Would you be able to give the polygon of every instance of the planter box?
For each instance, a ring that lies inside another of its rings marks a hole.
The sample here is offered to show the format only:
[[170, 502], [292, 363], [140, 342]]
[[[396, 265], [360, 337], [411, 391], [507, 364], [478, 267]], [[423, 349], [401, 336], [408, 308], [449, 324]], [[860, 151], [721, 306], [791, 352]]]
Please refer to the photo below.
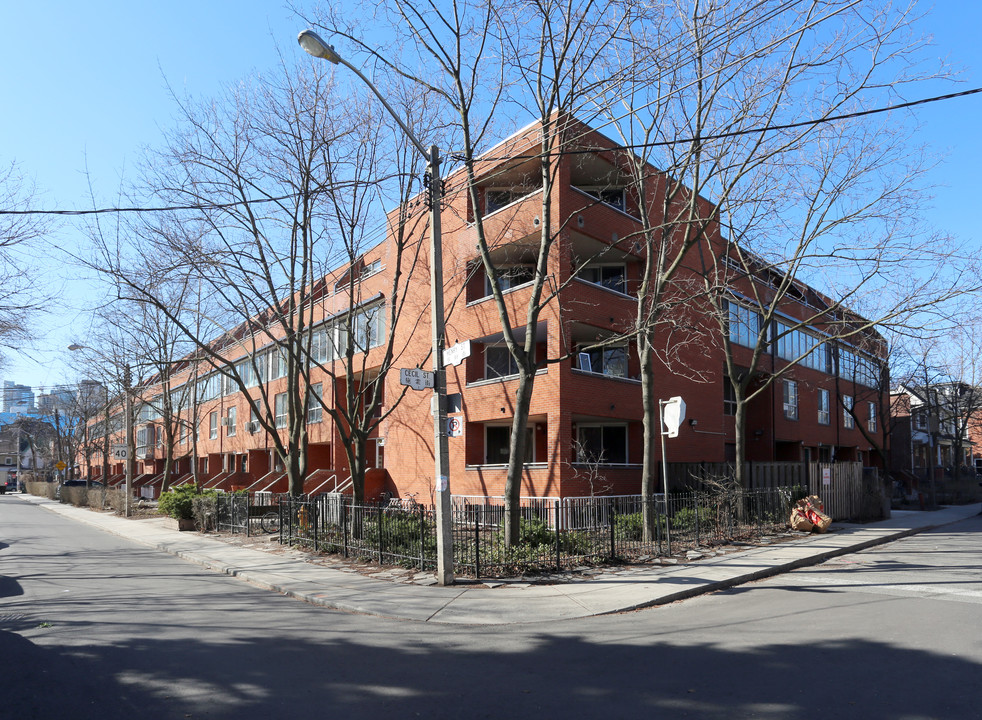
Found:
[[191, 531], [196, 530], [195, 519], [184, 519], [164, 518], [166, 522], [165, 523], [167, 527], [181, 531]]

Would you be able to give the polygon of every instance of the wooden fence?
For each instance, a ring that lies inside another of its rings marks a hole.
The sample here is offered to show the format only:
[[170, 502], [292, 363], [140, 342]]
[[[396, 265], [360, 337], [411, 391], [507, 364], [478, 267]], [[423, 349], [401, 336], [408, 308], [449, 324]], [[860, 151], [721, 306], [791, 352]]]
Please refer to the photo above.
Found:
[[[711, 490], [715, 484], [730, 484], [735, 479], [735, 467], [733, 463], [668, 463], [669, 490], [691, 489], [696, 490]], [[747, 489], [770, 489], [778, 487], [808, 486], [808, 468], [805, 463], [785, 462], [749, 462], [744, 465], [744, 475]]]
[[[860, 462], [852, 462], [828, 464], [794, 462], [746, 462], [744, 475], [747, 489], [770, 489], [778, 487], [799, 487], [821, 498], [826, 511], [834, 520], [845, 521], [871, 520], [883, 517], [884, 509], [882, 484], [877, 472], [865, 472]], [[671, 463], [668, 467], [670, 489], [712, 490], [713, 486], [734, 480], [735, 475], [733, 463]]]

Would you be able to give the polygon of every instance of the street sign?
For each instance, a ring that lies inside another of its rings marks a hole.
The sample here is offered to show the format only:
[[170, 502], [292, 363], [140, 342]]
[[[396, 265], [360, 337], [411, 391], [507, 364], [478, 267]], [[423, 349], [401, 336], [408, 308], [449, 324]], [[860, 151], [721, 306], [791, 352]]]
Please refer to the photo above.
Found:
[[60, 471], [62, 471], [66, 469], [67, 465], [64, 461], [60, 461], [56, 463], [56, 468]]
[[128, 456], [128, 450], [126, 445], [114, 445], [112, 448], [112, 456], [114, 460], [127, 460]]
[[451, 347], [444, 350], [443, 357], [445, 367], [449, 365], [459, 365], [463, 360], [471, 355], [471, 344], [468, 339]]
[[415, 390], [432, 389], [435, 383], [435, 374], [431, 372], [416, 368], [402, 368], [400, 371], [400, 385], [408, 386]]
[[667, 431], [665, 434], [670, 438], [674, 438], [678, 436], [679, 427], [684, 420], [686, 407], [683, 399], [679, 396], [675, 396], [666, 401], [663, 406], [663, 422]]
[[447, 431], [448, 437], [459, 437], [463, 435], [463, 426], [462, 419], [457, 417], [452, 417], [447, 419]]

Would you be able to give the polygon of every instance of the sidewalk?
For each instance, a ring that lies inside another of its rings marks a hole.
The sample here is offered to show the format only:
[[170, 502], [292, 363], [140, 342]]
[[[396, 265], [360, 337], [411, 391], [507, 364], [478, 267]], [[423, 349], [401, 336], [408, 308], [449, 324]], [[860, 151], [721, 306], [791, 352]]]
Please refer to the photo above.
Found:
[[542, 622], [607, 614], [663, 604], [767, 577], [978, 515], [981, 505], [950, 506], [934, 512], [894, 511], [892, 519], [864, 525], [833, 523], [830, 532], [767, 546], [732, 551], [685, 564], [617, 569], [574, 582], [546, 585], [507, 582], [496, 587], [475, 583], [444, 587], [398, 583], [305, 562], [299, 557], [282, 556], [236, 546], [202, 535], [169, 529], [163, 519], [131, 520], [20, 493], [18, 498], [72, 519], [243, 580], [251, 584], [332, 609], [413, 621], [458, 624], [506, 624]]

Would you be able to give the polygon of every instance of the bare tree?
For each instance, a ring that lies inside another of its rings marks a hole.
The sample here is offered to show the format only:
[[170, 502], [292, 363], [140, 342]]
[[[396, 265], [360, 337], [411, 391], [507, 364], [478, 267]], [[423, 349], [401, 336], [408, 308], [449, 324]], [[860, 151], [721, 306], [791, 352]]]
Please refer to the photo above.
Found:
[[[398, 65], [378, 52], [368, 39], [337, 17], [328, 15], [316, 23], [333, 35], [344, 36], [381, 65], [414, 82], [434, 99], [450, 128], [463, 167], [460, 191], [469, 199], [481, 273], [486, 275], [517, 381], [508, 446], [508, 465], [505, 486], [505, 538], [508, 545], [518, 544], [521, 489], [525, 472], [528, 419], [536, 373], [541, 367], [568, 357], [566, 352], [547, 358], [540, 348], [539, 325], [563, 287], [555, 281], [556, 245], [565, 232], [568, 218], [554, 217], [555, 195], [563, 153], [581, 140], [583, 127], [573, 119], [599, 91], [601, 80], [609, 70], [620, 30], [627, 21], [628, 3], [517, 2], [489, 3], [478, 0], [441, 7], [406, 1], [390, 3], [378, 15], [406, 51], [431, 63], [432, 73], [423, 75], [407, 57]], [[494, 180], [481, 156], [493, 131], [493, 118], [509, 105], [533, 116], [535, 126], [512, 146], [499, 149], [504, 153], [514, 153], [530, 141], [535, 150], [530, 157], [519, 157], [498, 173], [497, 182], [511, 187], [501, 204], [539, 192], [541, 206], [537, 233], [507, 247], [490, 233], [484, 218], [494, 211], [484, 190]], [[512, 285], [529, 282], [528, 301], [518, 313], [510, 307], [504, 292]]]
[[[656, 98], [659, 116], [651, 121], [668, 152], [663, 167], [683, 188], [677, 198], [684, 213], [662, 213], [673, 250], [697, 236], [698, 271], [723, 350], [724, 376], [732, 388], [735, 411], [737, 479], [744, 483], [747, 405], [800, 364], [814, 360], [828, 345], [861, 347], [866, 363], [884, 362], [875, 327], [912, 321], [917, 312], [964, 292], [965, 269], [956, 265], [951, 245], [925, 233], [910, 217], [922, 164], [901, 124], [848, 116], [889, 99], [924, 76], [913, 61], [923, 43], [912, 35], [910, 10], [868, 3], [815, 0], [776, 8], [769, 4], [697, 3], [665, 22], [670, 48], [658, 47], [668, 66]], [[798, 336], [807, 338], [771, 362], [773, 344]]]
[[46, 300], [40, 288], [38, 268], [36, 261], [38, 244], [50, 230], [50, 223], [43, 216], [29, 212], [36, 194], [35, 188], [24, 176], [17, 165], [12, 162], [0, 169], [0, 348], [22, 348], [31, 337], [30, 320], [44, 307]]
[[[379, 205], [388, 200], [404, 205], [415, 188], [408, 179], [413, 170], [391, 132], [360, 96], [338, 96], [322, 62], [302, 68], [283, 70], [279, 77], [240, 85], [212, 103], [181, 102], [183, 125], [171, 135], [168, 146], [148, 159], [143, 192], [163, 203], [184, 209], [143, 216], [140, 222], [118, 233], [93, 233], [99, 251], [96, 265], [116, 284], [119, 299], [152, 307], [147, 313], [167, 325], [168, 341], [193, 345], [179, 379], [171, 374], [165, 378], [198, 390], [192, 406], [205, 406], [224, 395], [239, 394], [252, 418], [265, 432], [288, 478], [290, 493], [301, 494], [307, 473], [308, 412], [319, 404], [343, 421], [345, 450], [350, 452], [355, 498], [362, 499], [367, 436], [376, 425], [386, 375], [398, 350], [390, 332], [401, 316], [400, 284], [412, 269], [416, 240], [404, 224], [416, 221], [412, 213], [400, 215], [393, 224], [396, 251], [385, 258], [396, 279], [383, 304], [364, 293], [364, 254], [385, 239], [388, 228]], [[312, 380], [311, 367], [326, 371], [333, 381], [326, 390]], [[158, 379], [179, 359], [164, 353]], [[174, 303], [174, 293], [194, 296], [196, 304]]]

